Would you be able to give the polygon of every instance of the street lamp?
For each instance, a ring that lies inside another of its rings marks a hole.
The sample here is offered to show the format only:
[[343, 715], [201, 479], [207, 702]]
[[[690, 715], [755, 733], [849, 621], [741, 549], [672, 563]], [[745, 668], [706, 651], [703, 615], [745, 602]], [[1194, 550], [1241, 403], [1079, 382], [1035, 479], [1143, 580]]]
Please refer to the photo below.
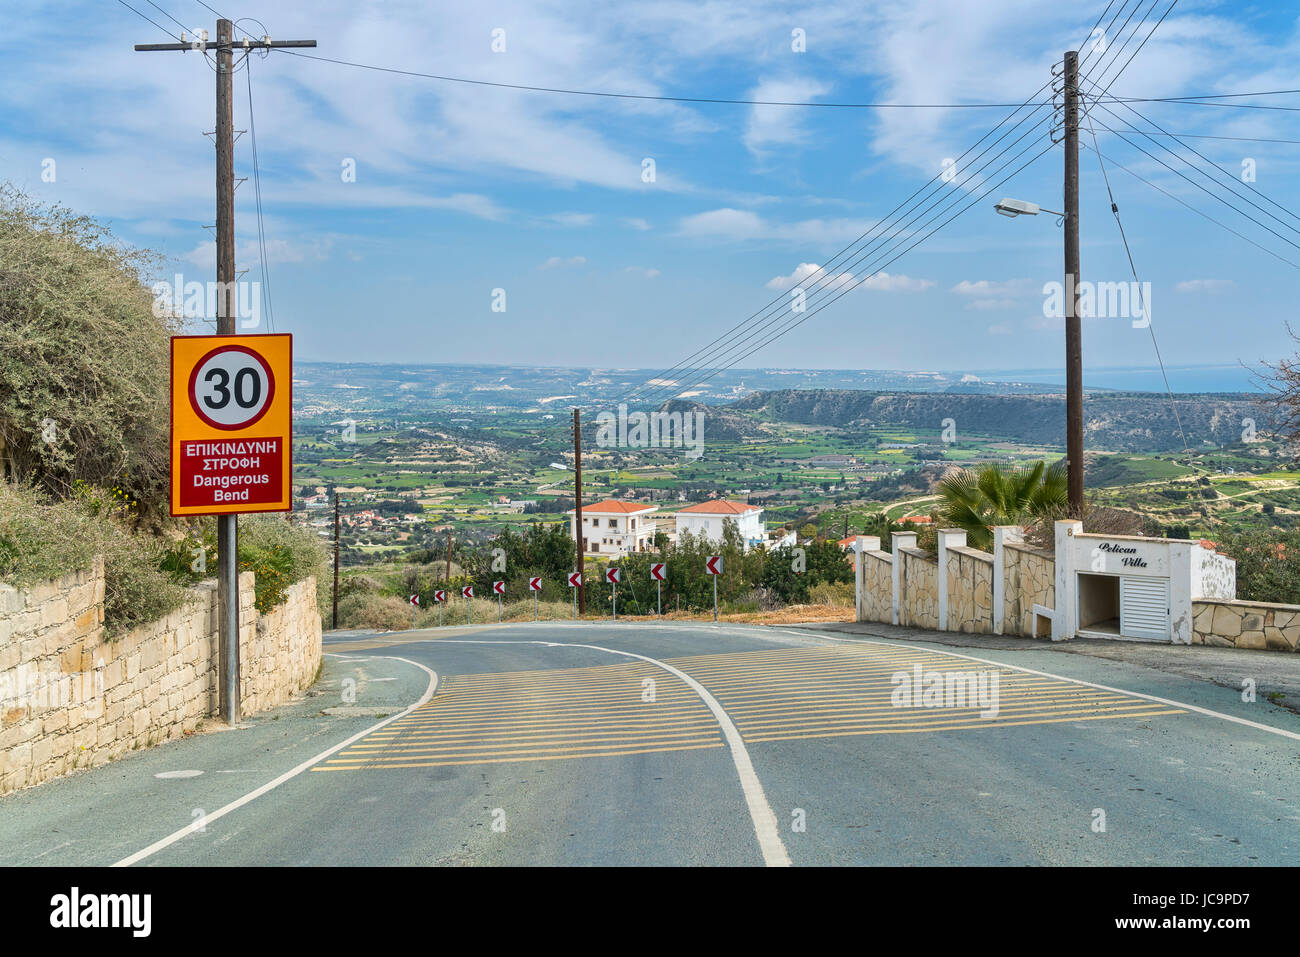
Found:
[[996, 212], [1007, 217], [1014, 217], [1022, 215], [1036, 215], [1041, 211], [1064, 218], [1066, 214], [1043, 208], [1034, 203], [1017, 199], [1003, 198], [994, 207]]

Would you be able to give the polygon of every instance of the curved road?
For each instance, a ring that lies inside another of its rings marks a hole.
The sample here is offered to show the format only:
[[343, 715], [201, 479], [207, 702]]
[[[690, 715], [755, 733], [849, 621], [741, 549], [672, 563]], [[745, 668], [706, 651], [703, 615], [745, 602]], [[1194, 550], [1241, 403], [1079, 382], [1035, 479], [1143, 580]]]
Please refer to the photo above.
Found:
[[1056, 654], [1047, 648], [976, 650], [792, 628], [674, 624], [549, 623], [369, 635], [327, 634], [325, 675], [304, 699], [230, 729], [203, 733], [0, 800], [0, 863], [97, 865], [608, 864], [738, 865], [883, 864], [1300, 864], [1300, 717], [1262, 701], [1247, 703], [1234, 690], [1117, 661]]

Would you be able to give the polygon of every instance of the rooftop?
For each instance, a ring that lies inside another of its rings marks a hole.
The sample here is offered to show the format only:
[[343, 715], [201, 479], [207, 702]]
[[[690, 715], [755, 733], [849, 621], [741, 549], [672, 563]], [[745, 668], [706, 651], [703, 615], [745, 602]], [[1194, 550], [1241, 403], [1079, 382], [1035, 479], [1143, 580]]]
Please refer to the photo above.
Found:
[[726, 500], [715, 500], [691, 505], [678, 509], [678, 513], [687, 513], [713, 515], [736, 515], [761, 510], [759, 506]]

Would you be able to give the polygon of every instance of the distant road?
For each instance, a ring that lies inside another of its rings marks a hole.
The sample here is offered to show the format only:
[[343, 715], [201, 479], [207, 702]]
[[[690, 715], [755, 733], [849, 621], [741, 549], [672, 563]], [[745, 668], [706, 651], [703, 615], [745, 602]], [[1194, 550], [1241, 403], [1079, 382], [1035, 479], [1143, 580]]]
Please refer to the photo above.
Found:
[[[427, 864], [1049, 864], [1300, 864], [1300, 717], [1262, 702], [1246, 707], [1232, 689], [1119, 661], [1057, 654], [1045, 649], [972, 650], [790, 629], [702, 624], [548, 623], [370, 635], [340, 632], [327, 637], [326, 675], [310, 697], [236, 729], [197, 735], [0, 800], [0, 864], [278, 865]], [[997, 710], [891, 703], [896, 674], [997, 676]]]

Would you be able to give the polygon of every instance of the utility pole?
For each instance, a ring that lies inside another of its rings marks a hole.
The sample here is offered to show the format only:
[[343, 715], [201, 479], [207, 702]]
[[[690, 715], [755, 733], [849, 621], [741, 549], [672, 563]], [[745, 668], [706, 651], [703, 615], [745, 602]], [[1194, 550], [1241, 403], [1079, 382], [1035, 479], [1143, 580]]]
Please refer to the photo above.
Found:
[[340, 552], [340, 505], [338, 493], [334, 493], [334, 533], [333, 566], [332, 619], [332, 629], [338, 629], [338, 599]]
[[[206, 38], [190, 42], [159, 44], [135, 44], [134, 51], [143, 52], [215, 50], [216, 64], [216, 205], [217, 259], [217, 335], [236, 335], [236, 316], [234, 206], [233, 110], [232, 79], [234, 49], [243, 49], [246, 58], [252, 50], [291, 47], [316, 47], [315, 40], [272, 41], [267, 37], [234, 41], [232, 21], [219, 18], [216, 27], [216, 44], [209, 44]], [[240, 668], [238, 570], [237, 558], [238, 530], [236, 514], [218, 515], [218, 594], [220, 643], [219, 662], [219, 716], [233, 726], [240, 721]]]
[[1064, 56], [1064, 231], [1064, 253], [1066, 316], [1067, 454], [1068, 472], [1068, 516], [1073, 519], [1081, 519], [1083, 515], [1084, 480], [1083, 443], [1083, 395], [1081, 321], [1078, 311], [1080, 259], [1079, 228], [1078, 51], [1067, 51]]
[[[573, 415], [575, 490], [575, 523], [576, 571], [582, 576], [585, 562], [582, 505], [581, 441], [580, 422], [580, 409], [574, 408]], [[585, 578], [580, 578], [576, 591], [579, 615], [585, 614]]]

